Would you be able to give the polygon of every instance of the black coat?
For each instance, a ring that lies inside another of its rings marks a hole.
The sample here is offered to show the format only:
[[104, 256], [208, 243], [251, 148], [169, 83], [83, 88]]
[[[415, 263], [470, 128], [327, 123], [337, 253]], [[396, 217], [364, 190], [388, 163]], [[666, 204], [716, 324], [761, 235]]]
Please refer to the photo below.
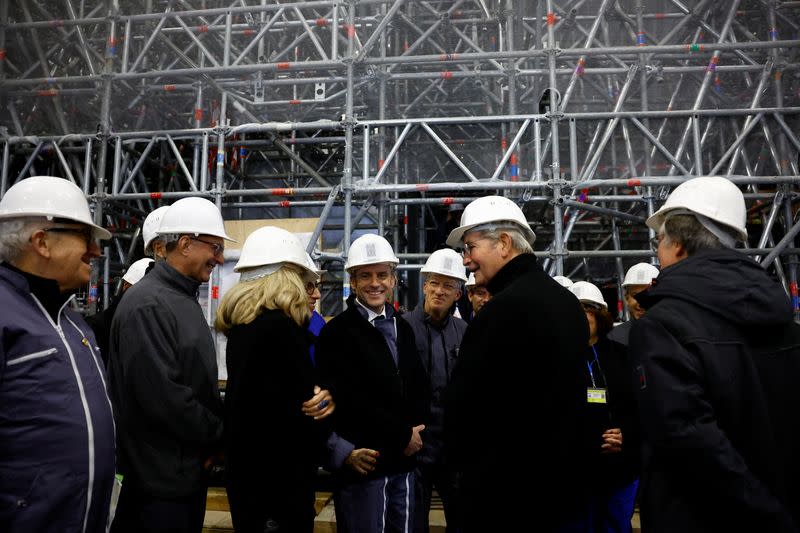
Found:
[[[588, 446], [584, 438], [586, 423], [585, 349], [588, 345], [588, 323], [578, 300], [543, 271], [532, 254], [524, 254], [514, 258], [499, 270], [487, 286], [493, 297], [474, 318], [467, 328], [445, 402], [445, 449], [462, 475], [461, 484], [465, 531], [525, 531], [530, 529], [532, 516], [539, 531], [551, 530], [585, 504], [582, 480], [588, 466]], [[536, 483], [538, 495], [533, 499], [527, 490], [510, 490], [521, 483]]]
[[662, 270], [652, 287], [636, 296], [648, 313], [634, 323], [630, 338], [630, 353], [638, 370], [640, 382], [638, 395], [644, 442], [641, 506], [643, 528], [653, 532], [750, 531], [780, 532], [795, 530], [789, 510], [798, 511], [800, 468], [797, 449], [800, 432], [800, 421], [794, 401], [800, 369], [800, 338], [786, 294], [756, 262], [733, 250], [703, 251]]
[[[337, 434], [359, 448], [371, 448], [380, 453], [376, 468], [369, 478], [395, 473], [412, 471], [416, 463], [416, 457], [406, 457], [403, 453], [411, 438], [413, 427], [427, 422], [430, 396], [426, 376], [416, 351], [414, 335], [410, 325], [399, 316], [396, 321], [399, 365], [395, 364], [383, 335], [361, 315], [356, 307], [355, 298], [352, 294], [348, 301], [348, 308], [328, 322], [319, 335], [316, 347], [316, 360], [323, 383], [332, 393], [337, 405], [333, 420], [334, 428]], [[351, 474], [349, 467], [340, 472], [344, 477], [363, 475]]]
[[302, 403], [312, 397], [315, 380], [309, 353], [309, 333], [281, 311], [266, 310], [250, 323], [236, 326], [229, 331], [226, 352], [228, 375], [225, 404], [225, 434], [226, 468], [232, 516], [237, 531], [262, 533], [267, 520], [272, 519], [288, 532], [312, 531], [314, 516], [314, 481], [325, 443], [325, 425], [301, 412]]
[[113, 298], [108, 307], [104, 310], [93, 315], [86, 317], [86, 321], [92, 329], [95, 335], [100, 352], [101, 357], [105, 365], [108, 366], [109, 347], [111, 326], [115, 312], [124, 293], [121, 293]]

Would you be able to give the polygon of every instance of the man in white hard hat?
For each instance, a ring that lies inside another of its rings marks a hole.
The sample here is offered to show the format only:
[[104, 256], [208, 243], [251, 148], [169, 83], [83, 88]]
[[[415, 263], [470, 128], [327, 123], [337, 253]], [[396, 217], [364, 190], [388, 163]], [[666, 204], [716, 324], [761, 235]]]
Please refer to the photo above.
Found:
[[110, 232], [94, 224], [86, 198], [79, 187], [65, 179], [37, 175], [15, 183], [0, 200], [0, 301], [3, 307], [0, 317], [0, 531], [11, 533], [50, 531], [101, 533], [105, 531], [112, 491], [115, 458], [113, 417], [104, 382], [103, 366], [91, 329], [73, 308], [75, 291], [89, 286], [92, 259], [101, 255], [96, 239], [110, 239]]
[[158, 233], [161, 221], [170, 206], [161, 206], [148, 214], [143, 223], [143, 227], [142, 231], [144, 254], [149, 257], [153, 257], [155, 261], [162, 261], [166, 256], [165, 243], [163, 238]]
[[658, 268], [651, 264], [642, 262], [634, 265], [627, 271], [622, 284], [625, 302], [631, 319], [618, 325], [607, 335], [609, 339], [624, 346], [628, 346], [630, 330], [635, 320], [639, 319], [644, 315], [645, 311], [639, 304], [635, 297], [637, 295], [648, 288], [657, 277], [659, 273]]
[[465, 286], [467, 290], [467, 295], [472, 308], [472, 314], [470, 319], [481, 310], [481, 308], [490, 300], [491, 295], [485, 286], [476, 284], [474, 273], [469, 273], [469, 275]]
[[[460, 485], [463, 532], [520, 531], [528, 529], [533, 515], [542, 531], [556, 530], [568, 523], [585, 521], [586, 501], [581, 491], [588, 451], [582, 438], [587, 400], [584, 351], [588, 343], [588, 322], [578, 301], [540, 268], [531, 249], [535, 235], [518, 205], [506, 197], [488, 196], [469, 203], [461, 218], [461, 225], [450, 233], [447, 245], [463, 248], [464, 265], [475, 275], [476, 283], [485, 285], [493, 296], [467, 328], [445, 402], [445, 447], [461, 476]], [[508, 491], [501, 488], [515, 486], [522, 480], [534, 480], [542, 489], [534, 500], [524, 491]], [[530, 438], [531, 427], [538, 437]]]
[[414, 524], [414, 472], [417, 453], [422, 450], [429, 398], [426, 378], [414, 344], [414, 333], [409, 324], [397, 315], [387, 301], [396, 284], [395, 268], [399, 261], [385, 238], [368, 233], [352, 242], [345, 267], [350, 276], [351, 293], [347, 300], [347, 309], [335, 317], [322, 329], [317, 343], [316, 357], [323, 388], [329, 389], [338, 404], [332, 424], [336, 434], [350, 446], [349, 451], [333, 451], [341, 460], [332, 459], [331, 463], [344, 462], [344, 466], [337, 471], [334, 498], [338, 531], [366, 533], [406, 530]]
[[116, 417], [120, 453], [118, 468], [124, 477], [120, 502], [112, 529], [117, 532], [138, 531], [166, 531], [198, 533], [202, 530], [206, 497], [205, 463], [218, 449], [222, 432], [222, 408], [217, 385], [218, 374], [215, 344], [197, 297], [200, 284], [208, 281], [215, 267], [223, 263], [224, 241], [228, 239], [219, 209], [210, 201], [196, 196], [177, 200], [163, 216], [158, 232], [166, 243], [166, 260], [157, 263], [147, 276], [129, 290], [119, 305], [112, 324], [109, 381]]
[[638, 398], [644, 442], [641, 494], [642, 529], [650, 531], [798, 531], [800, 460], [797, 451], [800, 423], [793, 400], [800, 363], [800, 335], [787, 294], [758, 264], [734, 249], [737, 242], [747, 240], [745, 200], [738, 187], [723, 177], [699, 177], [687, 181], [675, 188], [661, 208], [646, 221], [648, 226], [657, 231], [657, 253], [662, 269], [654, 285], [636, 297], [647, 313], [632, 326], [629, 350], [639, 377]]
[[434, 486], [442, 499], [448, 531], [458, 531], [457, 519], [456, 480], [455, 474], [450, 469], [443, 450], [443, 405], [444, 393], [457, 360], [459, 348], [467, 325], [465, 321], [451, 314], [452, 307], [461, 297], [463, 283], [467, 280], [461, 256], [452, 249], [440, 249], [432, 253], [421, 270], [424, 277], [423, 290], [423, 303], [403, 317], [413, 327], [417, 352], [429, 379], [431, 392], [430, 419], [426, 426], [424, 444], [417, 469], [417, 502], [418, 510], [415, 531], [427, 533], [432, 491]]
[[136, 283], [143, 277], [154, 260], [149, 258], [143, 258], [134, 262], [126, 271], [122, 278], [122, 286], [119, 294], [113, 297], [107, 308], [97, 313], [86, 318], [87, 323], [89, 324], [95, 334], [100, 351], [104, 364], [108, 364], [110, 332], [114, 314], [122, 297], [129, 288]]

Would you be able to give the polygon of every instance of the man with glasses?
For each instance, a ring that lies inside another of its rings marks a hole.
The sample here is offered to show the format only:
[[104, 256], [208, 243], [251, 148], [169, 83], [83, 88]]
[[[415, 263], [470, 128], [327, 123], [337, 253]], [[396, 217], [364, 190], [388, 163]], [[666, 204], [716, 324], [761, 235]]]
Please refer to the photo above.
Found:
[[444, 454], [442, 428], [444, 392], [456, 363], [459, 349], [467, 324], [463, 320], [451, 315], [452, 307], [462, 295], [461, 287], [466, 280], [465, 270], [460, 255], [452, 249], [443, 249], [433, 252], [421, 270], [424, 277], [422, 304], [403, 317], [413, 327], [417, 351], [429, 378], [431, 393], [431, 415], [425, 431], [425, 439], [417, 468], [417, 503], [418, 509], [415, 532], [427, 532], [429, 528], [429, 517], [432, 490], [434, 485], [443, 503], [448, 532], [457, 531], [456, 476], [450, 469]]
[[[446, 396], [444, 416], [445, 448], [460, 476], [461, 531], [530, 531], [532, 518], [540, 531], [560, 531], [570, 526], [578, 528], [585, 525], [587, 505], [584, 480], [589, 451], [582, 434], [586, 421], [587, 391], [584, 380], [585, 365], [584, 351], [588, 343], [588, 322], [578, 301], [540, 268], [532, 251], [535, 236], [520, 208], [511, 199], [490, 195], [469, 203], [461, 218], [461, 225], [450, 233], [448, 245], [463, 248], [463, 264], [474, 274], [477, 285], [485, 285], [492, 297], [467, 327]], [[503, 489], [520, 485], [520, 480], [537, 484], [539, 497], [531, 498], [529, 491]]]
[[219, 209], [207, 199], [191, 197], [176, 201], [163, 216], [158, 233], [165, 241], [166, 259], [157, 263], [148, 275], [128, 291], [119, 306], [112, 323], [109, 374], [111, 395], [117, 417], [117, 432], [120, 449], [118, 467], [124, 478], [117, 516], [112, 527], [115, 532], [134, 532], [161, 531], [198, 533], [202, 530], [206, 498], [205, 464], [219, 450], [222, 431], [222, 407], [217, 386], [218, 374], [215, 346], [208, 324], [197, 299], [200, 284], [208, 281], [214, 269], [223, 263], [224, 239], [228, 239]]
[[96, 239], [110, 239], [110, 232], [94, 224], [83, 191], [66, 179], [38, 176], [20, 180], [5, 193], [0, 201], [0, 314], [0, 531], [11, 533], [50, 531], [104, 533], [107, 524], [113, 484], [115, 454], [113, 417], [105, 386], [103, 366], [92, 331], [74, 308], [74, 294], [89, 284], [92, 260], [101, 254]]

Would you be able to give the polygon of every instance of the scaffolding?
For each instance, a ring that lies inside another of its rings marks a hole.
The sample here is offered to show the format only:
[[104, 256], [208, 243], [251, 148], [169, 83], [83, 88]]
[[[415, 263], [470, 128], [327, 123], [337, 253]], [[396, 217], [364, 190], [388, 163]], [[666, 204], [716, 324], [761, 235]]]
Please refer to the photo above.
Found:
[[[795, 206], [798, 196], [800, 138], [800, 2], [771, 0], [329, 0], [277, 3], [260, 0], [0, 0], [0, 195], [18, 180], [37, 173], [61, 176], [80, 185], [91, 201], [96, 221], [114, 232], [96, 276], [106, 302], [116, 273], [138, 257], [139, 228], [144, 215], [162, 203], [191, 194], [214, 200], [228, 218], [320, 217], [310, 247], [322, 236], [324, 245], [313, 254], [331, 265], [345, 258], [352, 238], [364, 229], [388, 235], [398, 251], [405, 283], [413, 287], [420, 264], [441, 240], [448, 210], [483, 194], [504, 194], [519, 202], [538, 234], [536, 251], [549, 273], [620, 282], [626, 265], [655, 256], [646, 243], [653, 233], [642, 224], [675, 185], [698, 175], [723, 175], [742, 187], [748, 203], [751, 241], [746, 252], [777, 273], [798, 310]], [[339, 281], [327, 284], [327, 314], [334, 312], [349, 289], [346, 272]]]

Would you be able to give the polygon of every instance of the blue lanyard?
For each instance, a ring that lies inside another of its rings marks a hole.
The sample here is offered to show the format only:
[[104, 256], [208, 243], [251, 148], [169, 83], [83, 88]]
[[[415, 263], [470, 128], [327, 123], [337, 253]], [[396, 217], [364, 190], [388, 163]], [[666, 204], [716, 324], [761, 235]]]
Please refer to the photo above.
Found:
[[587, 365], [591, 380], [593, 388], [596, 388], [596, 384], [594, 376], [592, 366], [597, 361], [599, 369], [599, 364], [598, 355], [596, 349], [594, 345], [591, 346], [594, 356], [594, 361], [587, 361]]

